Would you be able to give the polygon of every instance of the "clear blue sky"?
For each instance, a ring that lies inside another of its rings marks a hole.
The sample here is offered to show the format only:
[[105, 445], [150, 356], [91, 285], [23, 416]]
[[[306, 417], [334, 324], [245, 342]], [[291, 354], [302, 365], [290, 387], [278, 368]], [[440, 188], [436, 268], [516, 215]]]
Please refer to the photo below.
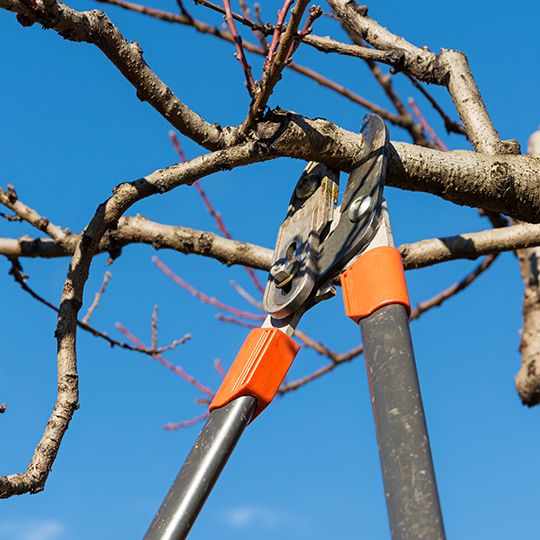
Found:
[[[413, 324], [413, 335], [448, 535], [452, 539], [498, 540], [536, 536], [540, 410], [522, 408], [512, 382], [519, 365], [518, 347], [522, 288], [514, 255], [506, 254], [467, 291]], [[138, 101], [132, 88], [96, 47], [64, 41], [53, 32], [19, 26], [13, 14], [0, 11], [0, 45], [2, 64], [0, 143], [0, 184], [14, 183], [21, 199], [60, 225], [79, 231], [114, 185], [176, 162], [167, 137], [169, 126], [149, 106]], [[75, 416], [43, 493], [0, 501], [0, 540], [73, 540], [141, 538], [199, 430], [199, 426], [170, 433], [161, 426], [200, 414], [195, 390], [146, 356], [114, 350], [95, 338], [79, 333], [80, 409]], [[248, 539], [385, 539], [389, 536], [364, 365], [358, 359], [296, 393], [278, 400], [249, 428], [193, 530], [191, 538]], [[538, 123], [538, 2], [524, 1], [499, 9], [491, 2], [402, 2], [393, 0], [371, 3], [372, 17], [418, 44], [464, 50], [501, 136], [519, 139], [523, 146]], [[211, 363], [217, 356], [229, 364], [247, 331], [215, 321], [215, 310], [198, 302], [163, 276], [151, 262], [151, 247], [131, 246], [113, 266], [109, 290], [92, 322], [118, 338], [117, 320], [148, 341], [152, 305], [160, 305], [160, 335], [163, 344], [189, 331], [193, 340], [167, 356], [215, 389], [220, 380]], [[22, 293], [7, 274], [8, 262], [0, 260], [2, 350], [0, 400], [9, 404], [1, 421], [0, 473], [24, 471], [47, 421], [56, 393], [54, 314]], [[228, 124], [242, 121], [249, 100], [231, 46], [187, 29], [109, 7], [107, 11], [127, 38], [141, 43], [148, 63], [188, 105], [212, 121]], [[216, 175], [203, 182], [236, 238], [272, 246], [292, 188], [303, 165], [291, 160], [279, 160]], [[433, 197], [388, 189], [387, 194], [397, 243], [488, 227], [473, 209], [456, 207]], [[288, 71], [270, 103], [308, 115], [326, 117], [349, 129], [358, 129], [364, 110], [298, 75]], [[234, 278], [255, 293], [242, 268], [225, 269], [218, 262], [164, 251], [158, 255], [181, 276], [199, 288], [241, 308], [249, 308], [228, 284]], [[131, 209], [157, 221], [214, 230], [215, 226], [193, 189], [185, 188], [144, 202]], [[359, 343], [358, 329], [344, 317], [340, 296], [308, 315], [302, 327], [341, 352]], [[352, 60], [300, 49], [298, 59], [371, 99], [384, 101], [364, 66]], [[475, 263], [455, 262], [442, 267], [407, 273], [413, 302], [424, 300], [462, 276]], [[32, 286], [52, 301], [58, 302], [68, 260], [23, 262]], [[306, 349], [298, 357], [291, 376], [309, 373], [325, 361]], [[444, 130], [427, 105], [400, 76], [395, 80], [403, 98], [413, 94], [442, 137]], [[102, 255], [93, 264], [85, 301], [90, 302], [107, 267]], [[0, 237], [34, 233], [27, 226], [0, 221]], [[333, 20], [317, 21], [317, 33], [342, 36]], [[443, 136], [452, 149], [466, 147], [463, 138]], [[191, 157], [202, 151], [183, 138], [184, 150]], [[159, 0], [154, 6], [174, 11], [174, 0]], [[407, 134], [391, 127], [393, 140], [408, 140]], [[77, 0], [73, 7], [92, 10], [98, 5]], [[220, 21], [188, 2], [192, 12]], [[274, 12], [276, 3], [263, 1], [263, 12]], [[452, 110], [442, 89], [432, 91]]]

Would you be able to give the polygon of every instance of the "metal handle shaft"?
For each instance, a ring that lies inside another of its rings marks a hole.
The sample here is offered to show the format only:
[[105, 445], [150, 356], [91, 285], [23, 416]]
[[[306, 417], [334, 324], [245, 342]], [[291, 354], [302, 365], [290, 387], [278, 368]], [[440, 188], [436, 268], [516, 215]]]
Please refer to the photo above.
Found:
[[380, 457], [382, 468], [387, 506], [393, 540], [444, 540], [445, 536], [430, 447], [411, 340], [407, 312], [403, 305], [393, 304], [379, 309], [369, 316], [361, 320], [361, 327]]
[[146, 540], [182, 540], [186, 538], [195, 520], [221, 472], [254, 412], [257, 404], [256, 399], [250, 396], [243, 396], [212, 412], [201, 432], [184, 464], [143, 539]]

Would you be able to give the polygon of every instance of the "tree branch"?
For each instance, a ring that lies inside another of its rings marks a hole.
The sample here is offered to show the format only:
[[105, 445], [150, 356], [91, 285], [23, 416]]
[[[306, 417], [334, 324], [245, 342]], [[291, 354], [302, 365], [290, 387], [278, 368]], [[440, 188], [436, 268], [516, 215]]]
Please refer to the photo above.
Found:
[[105, 14], [97, 10], [80, 12], [54, 0], [40, 0], [35, 9], [21, 0], [0, 0], [0, 7], [16, 13], [21, 24], [28, 26], [37, 22], [45, 28], [51, 28], [67, 40], [95, 44], [119, 70], [136, 89], [138, 98], [149, 103], [178, 130], [204, 147], [210, 149], [216, 149], [226, 144], [226, 135], [218, 126], [209, 123], [190, 109], [176, 97], [167, 85], [161, 81], [145, 62], [141, 48], [136, 42], [128, 42]]
[[83, 303], [83, 294], [91, 263], [103, 236], [107, 230], [114, 227], [123, 213], [137, 201], [157, 193], [163, 193], [183, 184], [191, 183], [203, 176], [248, 162], [259, 154], [261, 149], [257, 144], [251, 143], [230, 148], [199, 157], [187, 163], [179, 165], [174, 177], [164, 176], [160, 172], [130, 183], [120, 184], [114, 191], [113, 195], [98, 207], [76, 247], [65, 282], [58, 313], [58, 321], [55, 333], [57, 344], [58, 394], [52, 413], [40, 441], [26, 470], [22, 473], [0, 477], [0, 497], [4, 498], [28, 492], [36, 493], [42, 490], [59, 449], [61, 442], [75, 411], [78, 407], [78, 379], [76, 353], [76, 345], [77, 315]]

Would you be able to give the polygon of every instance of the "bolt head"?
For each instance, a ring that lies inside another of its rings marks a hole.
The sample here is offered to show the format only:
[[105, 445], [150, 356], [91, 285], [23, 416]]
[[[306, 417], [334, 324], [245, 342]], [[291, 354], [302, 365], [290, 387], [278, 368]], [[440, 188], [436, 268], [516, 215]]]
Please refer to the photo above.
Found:
[[295, 192], [296, 197], [300, 199], [307, 199], [315, 192], [319, 185], [320, 181], [320, 175], [313, 173], [308, 173], [301, 177], [296, 187]]
[[372, 207], [373, 200], [371, 196], [360, 196], [352, 202], [349, 208], [349, 219], [353, 222], [359, 221], [368, 214]]

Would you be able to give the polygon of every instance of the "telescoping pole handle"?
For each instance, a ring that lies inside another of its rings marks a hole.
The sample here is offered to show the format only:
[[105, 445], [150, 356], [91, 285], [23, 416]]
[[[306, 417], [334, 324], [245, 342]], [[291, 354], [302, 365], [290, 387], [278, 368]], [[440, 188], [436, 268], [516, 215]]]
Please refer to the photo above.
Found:
[[299, 349], [299, 345], [284, 332], [276, 328], [257, 328], [250, 332], [210, 405], [210, 416], [143, 539], [146, 540], [181, 540], [185, 539], [245, 428], [273, 399]]
[[347, 315], [361, 327], [374, 419], [375, 423], [391, 532], [393, 540], [444, 540], [445, 536], [431, 453], [409, 327], [410, 306], [400, 254], [394, 247], [385, 246], [366, 251], [340, 276]]

